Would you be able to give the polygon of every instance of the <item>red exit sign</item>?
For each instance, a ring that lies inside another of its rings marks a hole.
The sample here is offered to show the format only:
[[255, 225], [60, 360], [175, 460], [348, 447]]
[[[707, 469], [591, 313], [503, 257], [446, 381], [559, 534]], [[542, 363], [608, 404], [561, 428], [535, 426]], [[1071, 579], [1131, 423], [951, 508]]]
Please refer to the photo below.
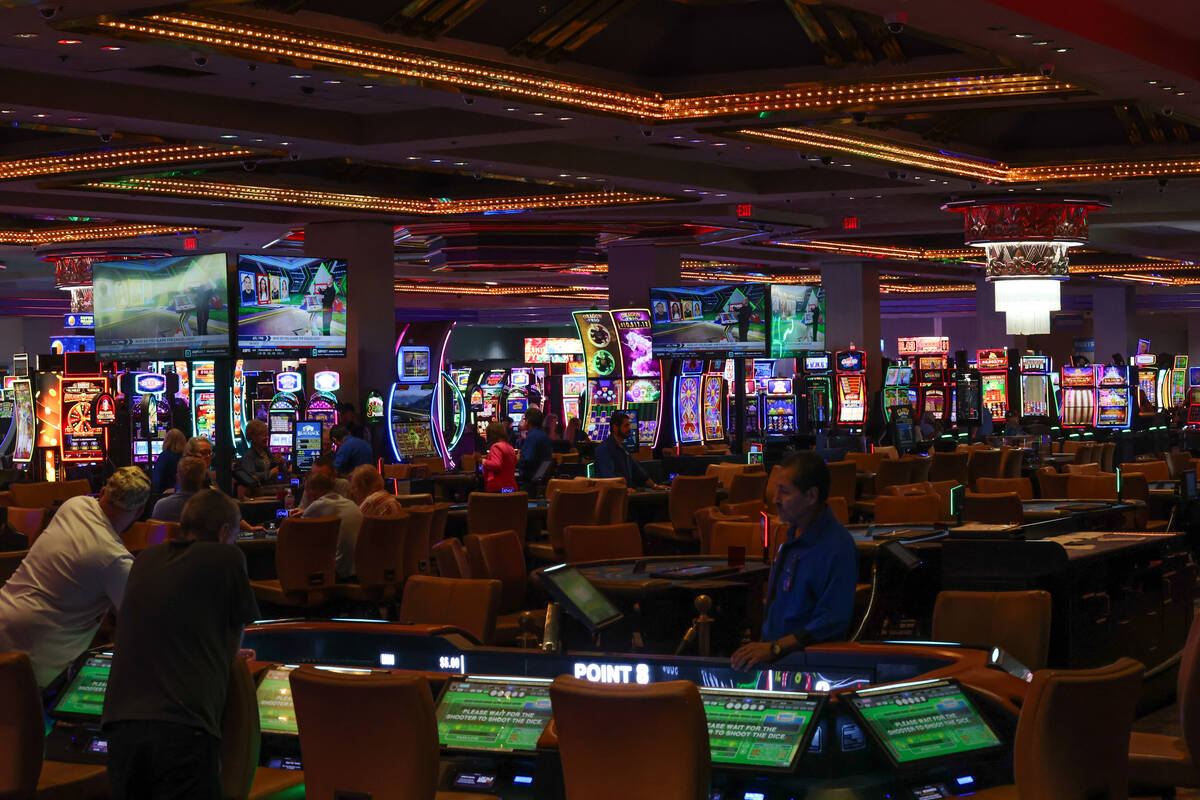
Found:
[[843, 218], [842, 224], [844, 230], [857, 230], [859, 227], [859, 218], [855, 216], [848, 216]]
[[736, 210], [737, 216], [740, 218], [748, 218], [753, 216], [754, 212], [753, 204], [746, 203], [748, 204], [738, 204]]

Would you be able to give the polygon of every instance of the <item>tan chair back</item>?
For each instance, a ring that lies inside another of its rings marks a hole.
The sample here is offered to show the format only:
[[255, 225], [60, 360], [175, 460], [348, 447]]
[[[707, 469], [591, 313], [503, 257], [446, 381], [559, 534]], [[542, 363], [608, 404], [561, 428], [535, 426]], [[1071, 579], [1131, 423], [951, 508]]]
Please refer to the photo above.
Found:
[[749, 501], [761, 502], [761, 499], [765, 493], [768, 481], [768, 475], [764, 472], [754, 472], [744, 471], [734, 476], [729, 487], [727, 502], [734, 504]]
[[58, 494], [55, 484], [51, 482], [43, 481], [39, 482], [20, 482], [10, 484], [9, 489], [13, 497], [13, 505], [29, 508], [38, 507], [49, 508], [54, 505]]
[[978, 478], [983, 477], [1001, 477], [1003, 453], [1000, 449], [977, 449], [970, 453], [967, 466], [968, 488], [975, 489]]
[[1074, 463], [1064, 465], [1064, 470], [1067, 475], [1093, 475], [1101, 473], [1100, 464], [1097, 462], [1091, 462], [1082, 464]]
[[431, 475], [441, 474], [447, 472], [444, 460], [440, 457], [417, 457], [412, 459], [412, 465], [416, 468], [424, 468]]
[[736, 516], [742, 516], [757, 517], [767, 509], [761, 501], [755, 499], [737, 503], [727, 501], [720, 504], [720, 510], [726, 514]]
[[676, 476], [670, 487], [668, 504], [671, 525], [676, 530], [694, 530], [694, 515], [696, 510], [706, 507], [716, 505], [718, 482], [715, 477], [690, 476]]
[[1143, 665], [1133, 659], [1123, 658], [1105, 667], [1083, 670], [1042, 670], [1035, 673], [1022, 705], [1014, 743], [1014, 775], [1021, 800], [1053, 800], [1128, 797], [1130, 734], [1144, 670]]
[[547, 514], [547, 529], [550, 543], [556, 555], [563, 553], [563, 529], [569, 525], [592, 525], [597, 523], [601, 491], [598, 487], [577, 491], [566, 491], [560, 490], [550, 502]]
[[697, 538], [701, 544], [701, 548], [705, 547], [705, 543], [711, 540], [713, 527], [719, 521], [739, 521], [744, 522], [753, 521], [753, 517], [728, 513], [714, 506], [698, 509], [695, 513], [695, 529], [697, 533]]
[[1015, 492], [1022, 501], [1034, 500], [1033, 486], [1030, 479], [1018, 477], [1005, 477], [1003, 478], [980, 478], [977, 486], [979, 493]]
[[913, 469], [913, 462], [907, 459], [893, 460], [886, 460], [880, 459], [875, 479], [875, 489], [877, 494], [884, 493], [888, 487], [895, 485], [901, 485], [910, 483]]
[[406, 527], [402, 540], [403, 573], [405, 577], [428, 572], [431, 555], [432, 526], [438, 514], [436, 506], [422, 506], [409, 506], [405, 510], [407, 516]]
[[468, 453], [461, 456], [458, 470], [466, 472], [475, 472], [482, 460], [482, 455], [474, 453]]
[[618, 685], [593, 683], [562, 675], [554, 680], [550, 689], [566, 796], [574, 800], [606, 800], [646, 796], [645, 787], [654, 787], [653, 797], [663, 800], [705, 800], [709, 799], [711, 764], [707, 723], [698, 689], [689, 681], [673, 681], [643, 685]]
[[763, 526], [761, 521], [750, 522], [719, 521], [714, 525], [710, 541], [702, 544], [702, 552], [723, 556], [727, 555], [730, 547], [740, 547], [744, 549], [746, 559], [761, 559], [763, 551]]
[[1107, 442], [1097, 447], [1097, 459], [1101, 466], [1101, 470], [1107, 472], [1113, 471], [1114, 465], [1116, 444], [1113, 442]]
[[877, 450], [874, 452], [847, 452], [844, 459], [855, 464], [857, 472], [870, 473], [877, 473], [880, 465], [884, 458], [883, 454]]
[[1051, 466], [1039, 468], [1035, 473], [1038, 483], [1039, 493], [1042, 498], [1066, 498], [1068, 475], [1064, 473], [1059, 473]]
[[849, 510], [844, 497], [827, 497], [827, 504], [837, 520], [844, 525], [849, 525]]
[[467, 552], [461, 541], [452, 537], [443, 540], [434, 545], [432, 549], [432, 555], [439, 576], [445, 578], [470, 578], [472, 575]]
[[275, 551], [276, 573], [282, 590], [297, 601], [318, 599], [324, 592], [335, 584], [335, 557], [341, 520], [337, 517], [307, 519], [295, 517], [290, 517], [283, 520], [279, 530]]
[[494, 637], [496, 618], [499, 610], [502, 587], [501, 581], [486, 579], [462, 579], [414, 575], [405, 583], [397, 621], [404, 623], [447, 625], [462, 629], [484, 644], [491, 644]]
[[512, 530], [524, 535], [527, 525], [529, 496], [526, 492], [499, 493], [473, 492], [468, 496], [468, 534], [481, 534]]
[[932, 458], [928, 456], [910, 456], [912, 467], [910, 481], [915, 483], [928, 481], [932, 465]]
[[[839, 462], [828, 462], [827, 466], [830, 473], [830, 483], [829, 496], [845, 497], [848, 505], [852, 505], [856, 499], [857, 477], [857, 470], [855, 462], [847, 460]], [[768, 501], [773, 503], [773, 497]]]
[[903, 496], [879, 495], [875, 501], [874, 519], [877, 524], [933, 524], [939, 519], [939, 498], [934, 495], [919, 495]]
[[431, 519], [428, 540], [430, 549], [432, 549], [432, 545], [446, 537], [445, 534], [447, 525], [449, 512], [452, 504], [448, 502], [434, 503], [434, 513]]
[[746, 464], [728, 463], [718, 463], [716, 464], [707, 464], [705, 471], [705, 477], [716, 477], [723, 488], [727, 490], [731, 488], [734, 477], [742, 473], [745, 468]]
[[147, 537], [149, 529], [149, 524], [145, 521], [136, 521], [119, 534], [123, 544], [130, 553], [135, 554], [139, 553], [148, 546]]
[[1074, 452], [1073, 464], [1079, 464], [1090, 463], [1096, 461], [1095, 454], [1096, 445], [1089, 443], [1082, 443]]
[[898, 449], [894, 446], [877, 446], [874, 451], [885, 459], [899, 460], [900, 456]]
[[258, 764], [260, 752], [260, 722], [255, 682], [245, 659], [236, 655], [231, 664], [221, 722], [220, 767], [222, 798], [249, 798]]
[[407, 480], [412, 476], [412, 464], [383, 464], [381, 470], [381, 475], [384, 479]]
[[431, 493], [397, 495], [396, 499], [399, 505], [403, 508], [408, 508], [413, 506], [434, 505], [434, 499]]
[[[584, 477], [577, 478], [552, 478], [548, 480], [545, 489], [544, 493], [546, 501], [552, 501], [559, 491], [565, 490], [572, 491], [577, 491], [595, 487], [594, 480]], [[620, 481], [624, 482], [623, 477]]]
[[1005, 478], [1019, 478], [1021, 473], [1021, 469], [1024, 451], [1019, 447], [1000, 447], [1003, 454], [1000, 473], [998, 477]]
[[1049, 650], [1052, 613], [1051, 594], [1042, 590], [996, 592], [974, 591], [940, 591], [937, 597], [932, 620], [932, 635], [935, 640], [957, 642], [970, 645], [999, 646], [1031, 670], [1045, 669]]
[[1101, 474], [1094, 475], [1067, 475], [1067, 495], [1068, 499], [1085, 500], [1118, 500], [1117, 475]]
[[0, 797], [31, 798], [35, 797], [42, 766], [44, 737], [41, 695], [29, 657], [25, 652], [0, 653]]
[[964, 521], [991, 524], [1004, 524], [1019, 525], [1023, 523], [1023, 509], [1020, 497], [1016, 492], [980, 493], [967, 490], [965, 497], [962, 516]]
[[1127, 530], [1144, 530], [1147, 526], [1149, 515], [1150, 495], [1149, 484], [1145, 475], [1139, 472], [1121, 472], [1121, 496], [1123, 500], [1140, 500], [1145, 505], [1125, 513]]
[[478, 549], [483, 570], [482, 577], [500, 581], [502, 586], [499, 613], [503, 614], [523, 608], [527, 586], [528, 575], [524, 553], [524, 538], [512, 530], [490, 534], [468, 536], [468, 553], [473, 546]]
[[1151, 461], [1123, 462], [1119, 466], [1122, 473], [1135, 472], [1143, 474], [1149, 482], [1166, 481], [1172, 479], [1168, 463], [1164, 460]]
[[179, 522], [150, 519], [146, 521], [147, 526], [146, 535], [146, 542], [148, 546], [182, 538], [181, 528]]
[[6, 519], [8, 525], [12, 530], [25, 536], [30, 547], [45, 528], [48, 521], [48, 514], [47, 509], [42, 507], [32, 508], [9, 506], [6, 510], [7, 515]]
[[364, 516], [355, 547], [355, 566], [357, 583], [365, 589], [384, 590], [402, 585], [406, 575], [404, 568], [405, 539], [408, 533], [408, 514], [402, 517], [378, 517]]
[[1189, 451], [1173, 451], [1165, 454], [1165, 459], [1167, 462], [1170, 473], [1172, 479], [1178, 480], [1182, 480], [1185, 472], [1194, 471], [1194, 463], [1192, 455]]
[[290, 681], [304, 762], [305, 795], [315, 798], [378, 798], [401, 797], [417, 800], [433, 800], [437, 791], [439, 768], [439, 740], [433, 701], [428, 681], [420, 676], [389, 673], [348, 674], [325, 671], [306, 665], [291, 672]]
[[944, 452], [934, 451], [931, 456], [932, 460], [929, 475], [929, 481], [934, 482], [953, 480], [962, 485], [967, 485], [967, 468], [970, 455], [969, 451]]
[[628, 517], [628, 510], [629, 492], [620, 478], [622, 485], [606, 485], [597, 487], [600, 491], [596, 515], [596, 524], [603, 525], [617, 525], [625, 522]]
[[564, 529], [564, 548], [565, 560], [570, 563], [639, 557], [643, 555], [642, 539], [636, 523], [621, 523], [619, 524], [585, 525], [572, 525]]
[[632, 454], [634, 460], [641, 461], [653, 460], [653, 448], [647, 445], [643, 445], [638, 447], [637, 451]]

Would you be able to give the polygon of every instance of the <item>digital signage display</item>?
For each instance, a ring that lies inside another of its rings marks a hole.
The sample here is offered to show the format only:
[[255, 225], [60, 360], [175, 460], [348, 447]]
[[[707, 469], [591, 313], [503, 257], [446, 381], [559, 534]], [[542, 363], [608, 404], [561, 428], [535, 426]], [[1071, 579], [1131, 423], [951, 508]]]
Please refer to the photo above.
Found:
[[91, 405], [107, 390], [107, 380], [102, 377], [74, 377], [68, 376], [63, 379], [60, 389], [61, 454], [64, 462], [91, 462], [103, 460], [105, 455], [106, 437], [104, 428], [96, 425]]
[[654, 288], [650, 290], [653, 354], [658, 357], [677, 358], [692, 355], [706, 354], [714, 356], [763, 356], [767, 355], [769, 318], [767, 284], [739, 284], [669, 288]]
[[658, 377], [661, 373], [660, 363], [652, 354], [651, 321], [649, 313], [643, 309], [625, 309], [612, 312], [618, 334], [626, 378], [639, 378]]
[[97, 263], [93, 265], [95, 334], [96, 353], [101, 359], [124, 360], [211, 358], [230, 355], [230, 314], [227, 305], [226, 257], [222, 254], [200, 255]]
[[32, 460], [36, 439], [36, 420], [31, 381], [26, 378], [19, 378], [12, 383], [14, 406], [14, 423], [15, 433], [12, 460], [18, 463], [28, 463]]
[[772, 284], [770, 290], [771, 349], [770, 356], [777, 358], [789, 358], [799, 356], [809, 350], [821, 350], [825, 347], [826, 307], [824, 289], [818, 286]]
[[300, 356], [321, 357], [344, 357], [346, 349], [347, 315], [347, 262], [343, 259], [275, 256], [244, 254], [237, 257], [238, 347], [243, 355], [262, 357]]

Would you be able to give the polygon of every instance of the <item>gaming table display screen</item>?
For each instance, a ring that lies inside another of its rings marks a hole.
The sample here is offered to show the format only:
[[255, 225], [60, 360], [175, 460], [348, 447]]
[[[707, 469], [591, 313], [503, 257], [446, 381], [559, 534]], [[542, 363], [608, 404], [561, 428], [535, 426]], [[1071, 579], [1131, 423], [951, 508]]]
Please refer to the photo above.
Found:
[[868, 732], [884, 750], [890, 760], [897, 766], [934, 759], [959, 756], [1002, 746], [1001, 741], [957, 684], [949, 680], [857, 691], [842, 697], [862, 720]]
[[346, 352], [347, 308], [347, 262], [343, 259], [331, 259], [258, 255], [239, 255], [238, 260], [238, 347], [243, 355], [254, 357], [300, 356], [305, 357], [344, 357]]
[[622, 615], [610, 601], [573, 567], [562, 565], [543, 570], [546, 587], [559, 601], [564, 603], [568, 612], [585, 623], [591, 631], [595, 631], [620, 619]]
[[552, 714], [548, 680], [512, 679], [493, 680], [469, 678], [448, 681], [438, 702], [436, 712], [440, 745], [450, 749], [470, 751], [533, 751]]
[[260, 730], [265, 733], [292, 735], [298, 735], [298, 729], [289, 679], [291, 668], [276, 667], [267, 671], [258, 686], [256, 692], [260, 724]]
[[119, 360], [229, 357], [231, 352], [226, 261], [224, 254], [200, 255], [97, 263], [93, 265], [93, 291], [96, 352], [99, 358]]
[[54, 707], [54, 716], [67, 715], [73, 717], [86, 717], [99, 719], [102, 712], [112, 661], [109, 655], [94, 655], [88, 657], [65, 691], [60, 697]]
[[777, 358], [789, 358], [803, 355], [805, 351], [825, 349], [826, 305], [824, 288], [811, 286], [772, 284], [770, 292], [771, 314], [771, 339], [770, 356]]
[[693, 287], [655, 288], [650, 289], [653, 353], [657, 357], [677, 358], [690, 355], [735, 356], [763, 356], [767, 354], [769, 319], [768, 294], [766, 284], [740, 284]]
[[785, 695], [763, 692], [718, 691], [705, 689], [701, 693], [709, 734], [711, 756], [714, 763], [747, 768], [789, 770], [795, 762], [812, 729], [820, 701], [803, 695]]

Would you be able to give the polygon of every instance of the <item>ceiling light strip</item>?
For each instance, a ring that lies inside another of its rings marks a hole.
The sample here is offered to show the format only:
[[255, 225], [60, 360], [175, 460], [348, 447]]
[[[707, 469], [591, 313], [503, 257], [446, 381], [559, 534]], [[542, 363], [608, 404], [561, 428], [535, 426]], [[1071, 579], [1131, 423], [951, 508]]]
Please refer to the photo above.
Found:
[[338, 38], [211, 15], [179, 13], [148, 15], [142, 18], [99, 18], [97, 25], [108, 31], [183, 42], [274, 60], [286, 60], [347, 71], [383, 74], [452, 89], [478, 91], [651, 120], [665, 121], [788, 110], [818, 110], [849, 106], [907, 104], [1015, 96], [1024, 97], [1085, 91], [1064, 81], [1036, 74], [985, 74], [870, 82], [857, 84], [793, 86], [764, 91], [668, 98], [657, 92], [639, 92], [564, 81], [551, 76], [438, 57], [416, 51], [385, 47], [347, 38]]
[[423, 200], [278, 187], [158, 178], [133, 177], [112, 181], [95, 181], [82, 184], [84, 188], [170, 195], [196, 198], [300, 206], [323, 207], [413, 215], [450, 215], [508, 211], [583, 208], [672, 201], [669, 197], [617, 191], [581, 192], [558, 195], [452, 200], [431, 199]]
[[106, 151], [0, 161], [0, 180], [25, 178], [34, 176], [94, 171], [108, 169], [159, 165], [183, 162], [238, 159], [256, 155], [256, 151], [239, 147], [201, 145], [155, 145]]
[[149, 224], [97, 226], [14, 231], [0, 231], [0, 244], [36, 246], [69, 242], [99, 240], [132, 238], [137, 236], [190, 234], [209, 230], [205, 228], [168, 226]]

